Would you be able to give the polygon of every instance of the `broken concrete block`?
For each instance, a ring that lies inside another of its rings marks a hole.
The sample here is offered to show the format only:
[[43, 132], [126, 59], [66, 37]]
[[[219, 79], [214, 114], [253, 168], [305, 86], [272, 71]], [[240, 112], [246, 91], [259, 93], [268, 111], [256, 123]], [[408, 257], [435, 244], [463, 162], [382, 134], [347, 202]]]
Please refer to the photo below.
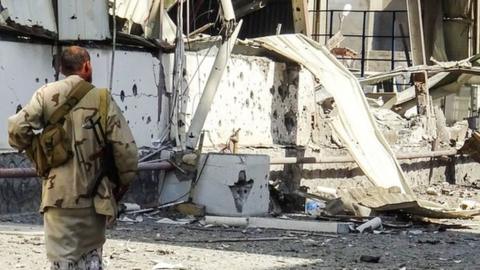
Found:
[[205, 219], [206, 224], [238, 226], [246, 226], [256, 228], [268, 228], [285, 230], [304, 231], [327, 233], [346, 233], [350, 232], [350, 227], [353, 223], [343, 222], [326, 222], [307, 220], [279, 219], [280, 218], [242, 217], [233, 217], [211, 216], [206, 216]]
[[280, 219], [272, 218], [249, 218], [248, 226], [251, 227], [270, 228], [277, 229], [290, 230], [307, 231], [327, 233], [346, 233], [350, 232], [350, 227], [353, 223], [341, 222], [325, 222], [302, 220]]
[[222, 225], [237, 226], [247, 226], [248, 224], [248, 218], [242, 217], [233, 217], [213, 216], [206, 216], [205, 218], [205, 222], [206, 224], [210, 224], [222, 226]]
[[192, 203], [183, 203], [176, 206], [176, 210], [182, 214], [186, 215], [197, 216], [204, 216], [205, 214], [205, 206]]
[[428, 189], [427, 187], [426, 194], [434, 196], [438, 196], [439, 195], [438, 191], [434, 188], [433, 187], [429, 187]]
[[268, 213], [269, 201], [269, 189], [268, 184], [270, 164], [269, 156], [265, 155], [229, 154], [224, 154], [210, 153], [202, 156], [198, 166], [198, 179], [193, 191], [193, 202], [200, 205], [204, 205], [207, 214], [226, 216], [263, 216]]
[[367, 230], [372, 231], [378, 228], [382, 227], [382, 220], [378, 217], [376, 217], [362, 224], [356, 228], [357, 231], [361, 233], [362, 233]]

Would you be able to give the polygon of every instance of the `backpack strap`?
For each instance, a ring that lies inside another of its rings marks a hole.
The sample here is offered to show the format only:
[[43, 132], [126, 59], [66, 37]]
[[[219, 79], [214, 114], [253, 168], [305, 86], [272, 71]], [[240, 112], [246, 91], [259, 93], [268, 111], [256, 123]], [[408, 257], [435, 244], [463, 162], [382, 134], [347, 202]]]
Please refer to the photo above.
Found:
[[86, 81], [82, 80], [71, 90], [67, 97], [66, 101], [58, 108], [53, 112], [48, 121], [49, 125], [55, 124], [64, 119], [65, 115], [69, 113], [78, 103], [90, 90], [94, 88], [94, 86]]
[[105, 133], [107, 133], [107, 127], [108, 111], [110, 103], [109, 93], [108, 89], [104, 88], [100, 89], [99, 88], [100, 94], [99, 107], [100, 119], [100, 123]]

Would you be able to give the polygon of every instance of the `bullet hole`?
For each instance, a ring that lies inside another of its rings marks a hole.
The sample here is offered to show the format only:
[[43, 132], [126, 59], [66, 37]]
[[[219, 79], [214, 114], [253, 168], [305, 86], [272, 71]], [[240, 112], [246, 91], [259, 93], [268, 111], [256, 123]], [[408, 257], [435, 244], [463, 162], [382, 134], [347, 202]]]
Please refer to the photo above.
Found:
[[274, 119], [278, 119], [278, 114], [276, 110], [274, 110], [273, 115], [272, 115]]
[[38, 83], [39, 83], [40, 79], [38, 77], [34, 80]]
[[280, 85], [277, 89], [278, 93], [280, 96], [282, 100], [283, 103], [288, 95], [288, 88], [287, 86], [282, 84], [283, 85]]
[[290, 134], [293, 130], [296, 124], [295, 121], [295, 113], [291, 110], [285, 114], [284, 117], [284, 124], [286, 128], [288, 133]]
[[299, 12], [302, 10], [298, 7], [296, 7], [296, 11]]
[[122, 90], [121, 89], [120, 96], [120, 100], [123, 102], [125, 99], [125, 92]]
[[152, 133], [150, 136], [152, 140], [154, 136], [153, 135]]
[[77, 17], [75, 14], [71, 16], [70, 19], [74, 20], [78, 18]]
[[275, 93], [275, 89], [273, 85], [270, 89], [270, 93], [273, 95]]
[[135, 83], [132, 88], [133, 96], [137, 96], [137, 86]]
[[244, 77], [243, 71], [242, 73], [241, 71], [239, 76], [242, 81]]
[[125, 111], [129, 110], [128, 109], [127, 105], [125, 105]]
[[151, 117], [149, 116], [148, 115], [146, 123], [149, 124], [151, 121]]
[[254, 97], [254, 93], [252, 90], [250, 93], [250, 98], [253, 99]]
[[144, 118], [146, 117], [142, 116], [142, 120], [146, 119]]
[[249, 100], [247, 99], [245, 102], [246, 107], [248, 108], [250, 104]]
[[46, 79], [44, 80], [47, 85], [48, 82], [48, 78], [44, 78]]
[[100, 56], [99, 53], [96, 54], [97, 58], [101, 57]]
[[131, 121], [127, 120], [127, 124], [131, 123], [129, 122]]
[[18, 104], [16, 108], [16, 113], [17, 113], [22, 110], [22, 105], [20, 104]]
[[222, 121], [220, 119], [218, 122], [218, 126], [222, 126]]

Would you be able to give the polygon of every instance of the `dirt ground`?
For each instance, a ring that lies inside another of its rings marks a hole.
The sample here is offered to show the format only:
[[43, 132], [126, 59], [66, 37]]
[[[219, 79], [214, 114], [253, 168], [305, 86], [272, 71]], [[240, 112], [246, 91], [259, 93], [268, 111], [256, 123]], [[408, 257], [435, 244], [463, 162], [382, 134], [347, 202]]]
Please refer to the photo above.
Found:
[[[132, 223], [120, 222], [115, 228], [108, 231], [108, 239], [104, 251], [104, 259], [107, 269], [152, 269], [157, 262], [166, 263], [179, 269], [480, 269], [480, 257], [478, 251], [480, 247], [480, 218], [460, 222], [470, 226], [470, 229], [438, 231], [438, 227], [426, 226], [391, 230], [387, 229], [383, 234], [350, 234], [335, 235], [250, 228], [206, 227], [198, 223], [183, 225], [168, 225], [155, 223], [156, 219], [145, 217], [142, 223]], [[0, 224], [0, 269], [48, 269], [48, 263], [45, 257], [42, 229], [40, 225], [25, 225], [11, 222], [39, 221], [36, 214], [0, 217], [0, 221], [8, 221]], [[360, 260], [361, 255], [380, 256], [379, 263], [367, 263]], [[266, 238], [270, 241], [229, 242], [232, 239], [243, 239], [248, 238]], [[271, 240], [271, 238], [285, 238], [285, 240]]]

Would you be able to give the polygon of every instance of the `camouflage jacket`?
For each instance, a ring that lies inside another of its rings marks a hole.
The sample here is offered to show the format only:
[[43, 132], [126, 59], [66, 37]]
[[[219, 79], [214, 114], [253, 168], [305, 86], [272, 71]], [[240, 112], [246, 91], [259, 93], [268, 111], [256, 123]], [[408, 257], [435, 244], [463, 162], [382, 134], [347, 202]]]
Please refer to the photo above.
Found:
[[[48, 176], [42, 180], [42, 197], [40, 212], [44, 211], [46, 207], [69, 208], [84, 208], [94, 206], [97, 213], [110, 216], [116, 216], [116, 204], [112, 191], [115, 185], [106, 178], [103, 179], [94, 198], [86, 196], [88, 187], [92, 187], [101, 164], [100, 157], [101, 148], [92, 129], [86, 129], [87, 119], [92, 116], [96, 119], [99, 115], [100, 89], [94, 88], [87, 93], [83, 98], [65, 117], [64, 128], [71, 142], [72, 151], [75, 156], [61, 166], [51, 169]], [[82, 79], [78, 76], [72, 75], [63, 80], [47, 84], [36, 91], [31, 100], [22, 110], [8, 119], [9, 142], [11, 146], [19, 150], [23, 150], [30, 146], [35, 131], [43, 129], [51, 114], [65, 101], [70, 90]], [[116, 103], [111, 98], [106, 125], [106, 137], [112, 143], [115, 161], [119, 170], [120, 184], [127, 185], [135, 178], [138, 160], [138, 154], [136, 145], [127, 123]]]

